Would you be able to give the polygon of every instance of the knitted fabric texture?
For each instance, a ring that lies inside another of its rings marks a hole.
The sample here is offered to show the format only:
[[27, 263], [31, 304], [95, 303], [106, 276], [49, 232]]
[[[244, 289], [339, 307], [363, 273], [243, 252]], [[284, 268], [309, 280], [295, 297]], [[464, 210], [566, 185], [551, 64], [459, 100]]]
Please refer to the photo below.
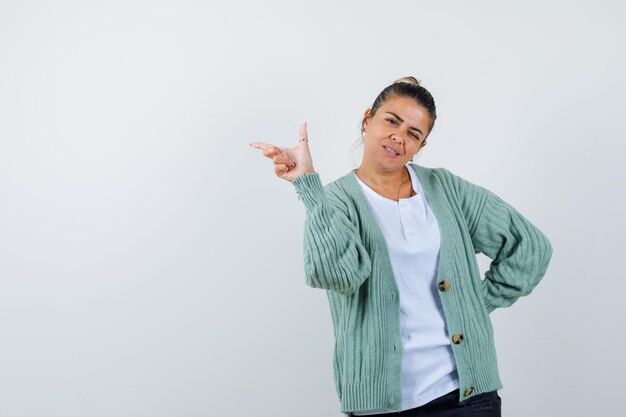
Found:
[[[317, 172], [300, 175], [292, 182], [306, 209], [304, 232], [304, 260], [305, 282], [311, 287], [325, 289], [329, 302], [335, 339], [333, 361], [335, 385], [343, 412], [383, 408], [402, 409], [401, 375], [402, 353], [399, 295], [384, 237], [352, 171], [324, 187]], [[485, 392], [501, 389], [492, 326], [489, 315], [494, 309], [509, 306], [522, 296], [528, 295], [544, 276], [552, 255], [552, 247], [547, 237], [518, 211], [493, 193], [458, 176], [443, 168], [430, 168], [410, 163], [424, 187], [424, 194], [434, 213], [440, 228], [441, 243], [436, 282], [438, 294], [443, 307], [447, 332], [453, 341], [452, 347], [460, 382], [459, 402]], [[475, 255], [482, 252], [493, 261], [482, 280]]]

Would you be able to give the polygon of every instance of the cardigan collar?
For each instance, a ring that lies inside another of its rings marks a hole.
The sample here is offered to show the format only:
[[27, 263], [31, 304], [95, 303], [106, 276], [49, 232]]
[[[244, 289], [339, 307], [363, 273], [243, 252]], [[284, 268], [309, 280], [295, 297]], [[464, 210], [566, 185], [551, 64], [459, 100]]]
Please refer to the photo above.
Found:
[[[435, 196], [436, 190], [435, 190], [432, 178], [432, 168], [425, 167], [411, 163], [406, 166], [413, 168], [422, 186], [425, 196], [427, 202], [432, 205], [431, 200], [433, 200]], [[354, 169], [344, 176], [345, 183], [349, 186], [349, 190], [353, 193], [355, 197], [359, 199], [361, 203], [366, 203], [366, 197], [357, 180], [355, 173], [357, 169]], [[437, 218], [438, 211], [433, 208], [434, 213]], [[367, 207], [367, 204], [363, 205]]]
[[[451, 213], [446, 202], [445, 192], [442, 188], [441, 182], [436, 179], [434, 175], [436, 168], [425, 167], [415, 164], [407, 164], [414, 170], [422, 185], [424, 197], [431, 208], [437, 222], [439, 228], [441, 239], [441, 249], [442, 253], [447, 254], [448, 237], [453, 231], [449, 227]], [[354, 198], [361, 210], [361, 214], [366, 222], [373, 226], [373, 232], [381, 241], [385, 241], [384, 235], [381, 230], [370, 206], [364, 191], [358, 183], [355, 173], [356, 169], [353, 169], [341, 179], [347, 190]]]
[[[446, 184], [436, 174], [437, 168], [424, 167], [414, 164], [408, 164], [416, 173], [422, 185], [424, 196], [435, 217], [440, 236], [440, 250], [437, 263], [436, 282], [440, 281], [441, 277], [450, 276], [450, 256], [454, 256], [455, 252], [450, 246], [453, 242], [453, 238], [457, 232], [454, 225], [455, 217], [450, 207], [445, 188]], [[389, 260], [389, 251], [384, 234], [380, 228], [363, 190], [356, 179], [355, 168], [343, 177], [342, 176], [344, 188], [352, 197], [359, 210], [361, 219], [366, 223], [370, 225], [369, 229], [373, 236], [374, 240], [381, 243], [379, 249], [384, 252]], [[399, 298], [399, 290], [394, 278], [390, 284]]]

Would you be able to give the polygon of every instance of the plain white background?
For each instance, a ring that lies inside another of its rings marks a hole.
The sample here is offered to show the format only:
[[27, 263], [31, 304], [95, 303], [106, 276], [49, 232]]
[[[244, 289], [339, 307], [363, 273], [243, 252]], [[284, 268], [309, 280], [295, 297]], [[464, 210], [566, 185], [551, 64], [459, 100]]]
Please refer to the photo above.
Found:
[[[614, 416], [622, 406], [624, 293], [625, 171], [624, 4], [620, 1], [342, 1], [311, 2], [275, 1], [0, 1], [0, 417], [341, 416], [332, 376], [332, 326], [325, 293], [305, 286], [302, 259], [304, 209], [291, 184], [274, 176], [271, 161], [247, 145], [254, 140], [295, 146], [301, 122], [307, 121], [315, 166], [325, 184], [357, 167], [361, 157], [357, 146], [361, 116], [382, 88], [401, 76], [414, 75], [435, 95], [439, 118], [417, 164], [445, 168], [498, 194], [546, 233], [555, 251], [546, 277], [530, 296], [492, 314], [502, 380], [503, 416]], [[481, 255], [483, 273], [490, 261]]]

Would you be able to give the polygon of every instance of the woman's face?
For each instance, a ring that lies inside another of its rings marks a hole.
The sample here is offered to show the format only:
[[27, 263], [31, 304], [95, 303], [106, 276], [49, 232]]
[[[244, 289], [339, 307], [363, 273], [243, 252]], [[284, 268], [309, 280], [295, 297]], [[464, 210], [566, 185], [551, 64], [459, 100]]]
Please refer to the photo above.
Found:
[[393, 97], [377, 109], [375, 116], [370, 117], [371, 109], [366, 109], [363, 125], [365, 131], [363, 135], [364, 139], [364, 150], [363, 163], [374, 164], [378, 171], [393, 171], [401, 168], [408, 163], [419, 149], [426, 145], [425, 137], [429, 134], [431, 119], [426, 107], [416, 104], [414, 100], [404, 97]]

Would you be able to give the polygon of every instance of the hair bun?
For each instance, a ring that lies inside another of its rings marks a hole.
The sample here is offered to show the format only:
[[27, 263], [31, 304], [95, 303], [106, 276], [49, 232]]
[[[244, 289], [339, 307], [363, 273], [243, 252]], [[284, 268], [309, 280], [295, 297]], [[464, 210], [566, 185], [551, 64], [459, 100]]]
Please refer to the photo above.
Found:
[[407, 76], [399, 79], [394, 82], [393, 84], [400, 83], [406, 83], [413, 84], [417, 86], [421, 86], [421, 80], [417, 80], [417, 79], [411, 76]]

